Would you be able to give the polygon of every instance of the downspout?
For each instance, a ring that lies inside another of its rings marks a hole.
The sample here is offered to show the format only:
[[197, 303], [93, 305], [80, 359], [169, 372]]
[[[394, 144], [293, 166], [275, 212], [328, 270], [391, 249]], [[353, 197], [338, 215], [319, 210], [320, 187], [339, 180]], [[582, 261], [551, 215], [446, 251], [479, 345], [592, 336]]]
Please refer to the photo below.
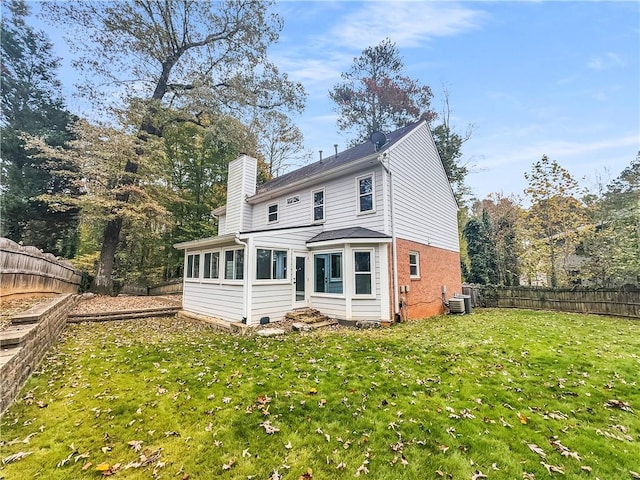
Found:
[[383, 160], [389, 155], [386, 152], [378, 156], [378, 160], [385, 171], [388, 175], [389, 181], [389, 202], [391, 225], [392, 247], [392, 266], [393, 272], [392, 279], [394, 311], [394, 320], [397, 321], [401, 318], [399, 311], [399, 298], [398, 275], [397, 243], [395, 230], [395, 226], [393, 204], [393, 180], [392, 173], [388, 167], [384, 164]]
[[251, 282], [249, 278], [250, 251], [248, 242], [241, 241], [239, 231], [234, 238], [236, 244], [244, 247], [244, 257], [243, 288], [243, 297], [244, 302], [242, 323], [249, 324], [250, 322], [250, 306], [251, 286]]

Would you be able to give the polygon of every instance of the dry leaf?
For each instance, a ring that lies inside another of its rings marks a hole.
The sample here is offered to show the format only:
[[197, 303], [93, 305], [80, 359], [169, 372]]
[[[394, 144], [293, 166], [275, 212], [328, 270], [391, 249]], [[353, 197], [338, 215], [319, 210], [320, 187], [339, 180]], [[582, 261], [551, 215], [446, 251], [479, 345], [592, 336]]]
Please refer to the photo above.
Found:
[[640, 479], [640, 473], [638, 473], [634, 471], [630, 471], [631, 476], [635, 479]]
[[527, 444], [528, 447], [535, 453], [539, 455], [543, 458], [546, 458], [546, 453], [539, 447], [535, 444]]
[[518, 412], [518, 417], [521, 424], [525, 425], [528, 423], [529, 419], [525, 415]]
[[488, 478], [488, 477], [478, 470], [472, 475], [471, 480], [477, 480], [483, 478]]
[[25, 452], [21, 451], [14, 454], [4, 458], [2, 461], [3, 464], [6, 464], [14, 462], [22, 459], [33, 453], [34, 452]]
[[564, 474], [564, 470], [563, 467], [555, 466], [556, 465], [547, 464], [544, 462], [539, 462], [547, 469], [548, 473], [557, 473]]
[[235, 464], [236, 462], [236, 458], [234, 457], [230, 459], [228, 463], [224, 464], [223, 463], [222, 469], [224, 470], [228, 470], [232, 468]]

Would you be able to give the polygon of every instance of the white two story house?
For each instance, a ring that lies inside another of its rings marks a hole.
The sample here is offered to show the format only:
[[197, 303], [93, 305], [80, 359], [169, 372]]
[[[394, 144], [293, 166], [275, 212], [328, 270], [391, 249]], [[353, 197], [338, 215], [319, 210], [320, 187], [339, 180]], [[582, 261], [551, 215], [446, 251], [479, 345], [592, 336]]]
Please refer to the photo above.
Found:
[[427, 124], [424, 120], [384, 136], [378, 133], [376, 143], [368, 142], [338, 153], [274, 179], [256, 188], [257, 161], [245, 154], [229, 164], [227, 204], [213, 212], [219, 221], [219, 235], [173, 245], [185, 252], [183, 307], [185, 311], [233, 322], [255, 323], [280, 320], [291, 310], [310, 306], [338, 320], [394, 320], [424, 317], [444, 312], [443, 299], [461, 291], [461, 279], [456, 202]]

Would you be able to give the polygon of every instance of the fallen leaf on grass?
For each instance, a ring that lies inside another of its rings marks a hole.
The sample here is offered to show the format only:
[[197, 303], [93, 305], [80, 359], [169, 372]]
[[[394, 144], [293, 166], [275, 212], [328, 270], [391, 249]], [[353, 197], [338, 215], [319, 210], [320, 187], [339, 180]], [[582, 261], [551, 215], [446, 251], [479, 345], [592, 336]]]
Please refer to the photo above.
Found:
[[258, 425], [264, 428], [266, 433], [269, 434], [273, 434], [279, 431], [279, 428], [276, 427], [272, 425], [271, 424], [268, 420]]
[[630, 406], [628, 402], [621, 401], [616, 399], [612, 399], [604, 403], [605, 407], [621, 409], [621, 410], [629, 412], [633, 412], [633, 410]]
[[547, 464], [544, 462], [540, 462], [547, 470], [549, 474], [554, 473], [558, 473], [563, 474], [565, 473], [563, 467], [555, 466], [556, 465]]
[[523, 414], [519, 412], [518, 413], [518, 417], [521, 424], [525, 425], [528, 423], [529, 419]]
[[143, 441], [137, 440], [132, 440], [128, 442], [127, 442], [129, 446], [131, 446], [135, 453], [141, 451]]
[[33, 453], [34, 452], [25, 452], [21, 451], [14, 454], [10, 455], [2, 460], [2, 463], [5, 464], [11, 463], [22, 459]]
[[546, 453], [539, 447], [535, 444], [527, 444], [528, 447], [535, 453], [539, 455], [543, 458], [546, 458]]
[[479, 470], [475, 472], [471, 478], [471, 480], [477, 480], [483, 478], [488, 478], [487, 476], [480, 471]]
[[640, 479], [640, 473], [638, 473], [634, 471], [630, 471], [631, 476], [635, 479]]
[[589, 472], [589, 474], [592, 470], [593, 469], [589, 466], [581, 466], [581, 470], [587, 472]]
[[234, 466], [236, 462], [236, 458], [234, 457], [227, 462], [228, 463], [223, 464], [222, 469], [225, 470], [229, 470]]

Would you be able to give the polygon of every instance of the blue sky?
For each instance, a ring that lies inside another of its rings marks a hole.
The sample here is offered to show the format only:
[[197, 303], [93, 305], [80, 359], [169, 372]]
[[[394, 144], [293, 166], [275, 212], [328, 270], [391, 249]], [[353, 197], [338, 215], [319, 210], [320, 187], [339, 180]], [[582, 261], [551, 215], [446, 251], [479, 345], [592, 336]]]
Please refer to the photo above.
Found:
[[[343, 149], [347, 139], [337, 131], [335, 114], [328, 92], [363, 49], [388, 37], [396, 43], [405, 62], [407, 75], [433, 88], [433, 109], [441, 112], [443, 87], [449, 92], [453, 126], [462, 133], [473, 123], [473, 137], [464, 145], [464, 159], [472, 169], [466, 180], [476, 197], [481, 198], [492, 192], [521, 196], [526, 185], [524, 174], [544, 153], [570, 171], [574, 177], [590, 188], [600, 176], [606, 179], [617, 176], [633, 160], [640, 149], [640, 2], [428, 2], [284, 1], [275, 7], [285, 20], [280, 42], [271, 49], [271, 57], [292, 79], [302, 82], [309, 95], [306, 111], [295, 119], [305, 136], [306, 146], [317, 160], [319, 150], [332, 153], [335, 142]], [[65, 67], [60, 76], [66, 91], [73, 91], [73, 73]], [[58, 33], [48, 28], [60, 56], [67, 56]], [[80, 104], [70, 99], [70, 108]]]

